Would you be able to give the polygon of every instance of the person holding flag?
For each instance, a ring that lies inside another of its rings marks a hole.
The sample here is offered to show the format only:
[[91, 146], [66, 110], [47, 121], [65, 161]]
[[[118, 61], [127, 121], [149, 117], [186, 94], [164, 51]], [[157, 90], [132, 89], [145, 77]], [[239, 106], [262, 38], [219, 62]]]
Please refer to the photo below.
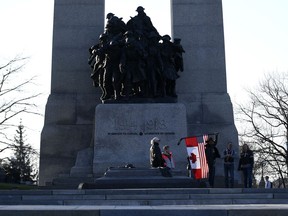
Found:
[[[220, 158], [219, 150], [215, 147], [218, 139], [218, 133], [214, 133], [212, 134], [195, 135], [188, 137], [184, 137], [179, 140], [177, 145], [180, 145], [181, 141], [185, 140], [188, 156], [187, 158], [188, 162], [187, 168], [189, 172], [188, 176], [190, 176], [197, 180], [203, 179], [207, 179], [209, 176], [209, 183], [211, 187], [214, 187], [215, 165], [216, 158]], [[210, 135], [215, 136], [215, 140], [211, 137], [208, 139]]]
[[210, 187], [214, 187], [215, 168], [215, 166], [216, 158], [220, 158], [220, 155], [218, 150], [216, 147], [218, 136], [218, 134], [216, 134], [216, 137], [214, 141], [212, 137], [209, 137], [207, 141], [206, 140], [205, 153], [207, 162], [209, 170], [209, 175], [208, 180], [209, 178], [209, 183]]

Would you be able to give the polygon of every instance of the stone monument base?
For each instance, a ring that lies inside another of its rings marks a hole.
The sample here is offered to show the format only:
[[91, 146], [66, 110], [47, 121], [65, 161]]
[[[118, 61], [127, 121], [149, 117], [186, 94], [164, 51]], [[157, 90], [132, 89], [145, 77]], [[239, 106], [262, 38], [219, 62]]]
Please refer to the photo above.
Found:
[[150, 168], [150, 161], [149, 150], [151, 145], [150, 140], [156, 136], [160, 138], [160, 149], [165, 145], [169, 145], [173, 155], [176, 167], [184, 173], [186, 172], [187, 158], [187, 154], [186, 147], [176, 145], [180, 138], [187, 136], [187, 130], [186, 109], [183, 104], [175, 103], [160, 103], [154, 104], [101, 104], [96, 107], [95, 125], [93, 171], [94, 176], [101, 177], [109, 167], [122, 167], [128, 164], [132, 164], [136, 167]]
[[206, 187], [206, 183], [204, 180], [198, 181], [188, 177], [182, 175], [182, 172], [178, 170], [171, 170], [172, 176], [168, 177], [163, 176], [163, 168], [126, 168], [109, 168], [103, 177], [96, 179], [94, 183], [81, 183], [77, 189], [117, 189], [140, 188], [202, 188]]

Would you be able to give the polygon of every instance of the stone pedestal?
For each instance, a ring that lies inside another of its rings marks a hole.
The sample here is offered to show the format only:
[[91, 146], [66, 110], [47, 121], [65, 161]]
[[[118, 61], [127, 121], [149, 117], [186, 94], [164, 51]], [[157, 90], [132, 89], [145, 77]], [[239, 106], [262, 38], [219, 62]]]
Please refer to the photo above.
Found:
[[91, 176], [92, 174], [93, 151], [93, 148], [86, 148], [88, 149], [84, 149], [78, 152], [76, 160], [75, 166], [72, 167], [70, 171], [70, 176], [72, 177], [76, 177]]
[[95, 126], [93, 172], [95, 176], [103, 176], [104, 172], [110, 167], [122, 167], [129, 163], [133, 164], [136, 167], [150, 167], [149, 158], [150, 140], [156, 136], [161, 139], [160, 148], [165, 145], [169, 145], [174, 157], [175, 162], [177, 169], [182, 170], [184, 174], [187, 162], [186, 155], [186, 147], [183, 145], [178, 147], [177, 143], [180, 138], [187, 136], [186, 107], [182, 104], [101, 104], [96, 107], [96, 114], [95, 116], [96, 122]]

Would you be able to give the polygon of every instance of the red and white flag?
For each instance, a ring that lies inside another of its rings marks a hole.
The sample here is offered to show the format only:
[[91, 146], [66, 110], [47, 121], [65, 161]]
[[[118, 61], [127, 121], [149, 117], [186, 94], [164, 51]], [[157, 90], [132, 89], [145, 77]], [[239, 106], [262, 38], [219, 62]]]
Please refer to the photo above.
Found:
[[207, 178], [208, 176], [209, 169], [207, 164], [205, 152], [205, 144], [208, 137], [208, 135], [204, 135], [200, 136], [186, 137], [185, 140], [188, 155], [190, 164], [191, 165], [191, 169], [194, 175], [194, 178], [197, 179]]

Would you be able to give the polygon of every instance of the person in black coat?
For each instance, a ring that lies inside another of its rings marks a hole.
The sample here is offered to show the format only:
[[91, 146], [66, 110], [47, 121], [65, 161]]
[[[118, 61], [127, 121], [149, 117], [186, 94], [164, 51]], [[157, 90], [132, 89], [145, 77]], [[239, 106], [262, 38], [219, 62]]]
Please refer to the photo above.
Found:
[[205, 150], [206, 160], [208, 165], [209, 171], [209, 181], [210, 187], [214, 187], [215, 168], [215, 166], [216, 158], [220, 158], [220, 155], [218, 150], [216, 147], [218, 135], [216, 135], [216, 139], [214, 141], [212, 137], [210, 137], [206, 142]]
[[252, 186], [252, 173], [254, 162], [254, 156], [252, 151], [250, 150], [248, 145], [246, 144], [245, 143], [242, 147], [242, 151], [240, 155], [239, 165], [238, 166], [238, 170], [243, 172], [244, 183], [244, 187], [247, 188], [251, 188]]

